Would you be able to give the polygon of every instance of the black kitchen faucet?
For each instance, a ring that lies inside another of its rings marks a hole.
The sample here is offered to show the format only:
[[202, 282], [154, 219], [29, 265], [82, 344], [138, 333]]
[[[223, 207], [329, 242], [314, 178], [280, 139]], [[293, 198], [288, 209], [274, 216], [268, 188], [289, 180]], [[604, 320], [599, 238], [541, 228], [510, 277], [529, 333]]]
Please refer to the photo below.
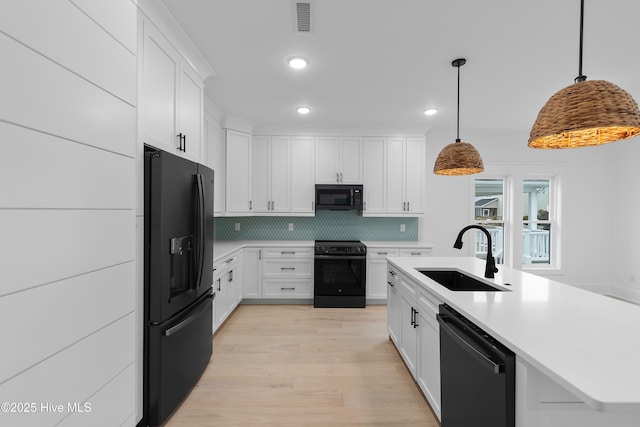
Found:
[[472, 224], [463, 228], [459, 233], [453, 247], [457, 249], [461, 249], [463, 245], [462, 238], [463, 234], [469, 229], [474, 228], [482, 231], [487, 236], [487, 240], [488, 244], [487, 251], [485, 271], [485, 278], [494, 278], [494, 273], [498, 272], [498, 268], [495, 266], [495, 262], [494, 258], [492, 254], [492, 240], [490, 234], [487, 229], [479, 225]]

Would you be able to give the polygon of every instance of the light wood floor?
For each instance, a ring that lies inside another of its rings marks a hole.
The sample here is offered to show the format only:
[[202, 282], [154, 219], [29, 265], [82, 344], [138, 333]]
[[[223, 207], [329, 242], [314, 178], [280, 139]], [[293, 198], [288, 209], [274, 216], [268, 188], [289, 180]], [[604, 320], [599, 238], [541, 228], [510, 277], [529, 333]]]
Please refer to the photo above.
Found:
[[435, 427], [439, 424], [387, 335], [386, 328], [386, 306], [378, 305], [360, 309], [315, 309], [309, 305], [241, 305], [214, 338], [214, 349], [210, 364], [197, 385], [165, 426], [172, 427], [276, 426], [281, 427], [316, 426], [407, 426]]

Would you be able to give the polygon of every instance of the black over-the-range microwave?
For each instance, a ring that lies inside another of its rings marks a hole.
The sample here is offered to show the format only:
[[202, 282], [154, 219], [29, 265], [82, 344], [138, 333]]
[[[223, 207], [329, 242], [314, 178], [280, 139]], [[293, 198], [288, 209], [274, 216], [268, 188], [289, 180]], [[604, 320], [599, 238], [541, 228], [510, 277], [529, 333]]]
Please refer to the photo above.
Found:
[[316, 210], [355, 210], [362, 211], [363, 207], [363, 185], [331, 184], [327, 185], [321, 184], [316, 184], [315, 190], [316, 196], [315, 195]]

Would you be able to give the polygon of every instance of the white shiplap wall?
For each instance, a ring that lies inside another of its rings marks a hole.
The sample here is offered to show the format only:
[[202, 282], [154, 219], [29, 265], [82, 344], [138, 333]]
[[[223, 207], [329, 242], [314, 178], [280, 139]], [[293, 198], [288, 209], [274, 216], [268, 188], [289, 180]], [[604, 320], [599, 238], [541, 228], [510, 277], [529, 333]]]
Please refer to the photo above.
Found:
[[16, 413], [0, 412], [0, 425], [23, 426], [110, 426], [135, 425], [135, 257], [136, 49], [137, 8], [131, 0], [111, 0], [107, 3], [90, 0], [3, 0], [0, 13], [0, 50], [3, 60], [0, 69], [0, 308], [0, 402], [15, 402]]

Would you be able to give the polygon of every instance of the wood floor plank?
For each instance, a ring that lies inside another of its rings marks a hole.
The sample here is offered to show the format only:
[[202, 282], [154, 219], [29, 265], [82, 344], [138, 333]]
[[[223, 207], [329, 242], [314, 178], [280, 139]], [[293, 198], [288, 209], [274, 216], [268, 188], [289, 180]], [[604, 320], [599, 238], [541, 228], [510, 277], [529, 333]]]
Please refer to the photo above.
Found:
[[344, 426], [408, 426], [435, 427], [440, 425], [386, 334], [386, 305], [377, 305], [361, 309], [315, 309], [310, 305], [240, 305], [214, 338], [214, 349], [210, 364], [189, 396], [167, 422], [166, 427], [250, 426], [281, 427]]

